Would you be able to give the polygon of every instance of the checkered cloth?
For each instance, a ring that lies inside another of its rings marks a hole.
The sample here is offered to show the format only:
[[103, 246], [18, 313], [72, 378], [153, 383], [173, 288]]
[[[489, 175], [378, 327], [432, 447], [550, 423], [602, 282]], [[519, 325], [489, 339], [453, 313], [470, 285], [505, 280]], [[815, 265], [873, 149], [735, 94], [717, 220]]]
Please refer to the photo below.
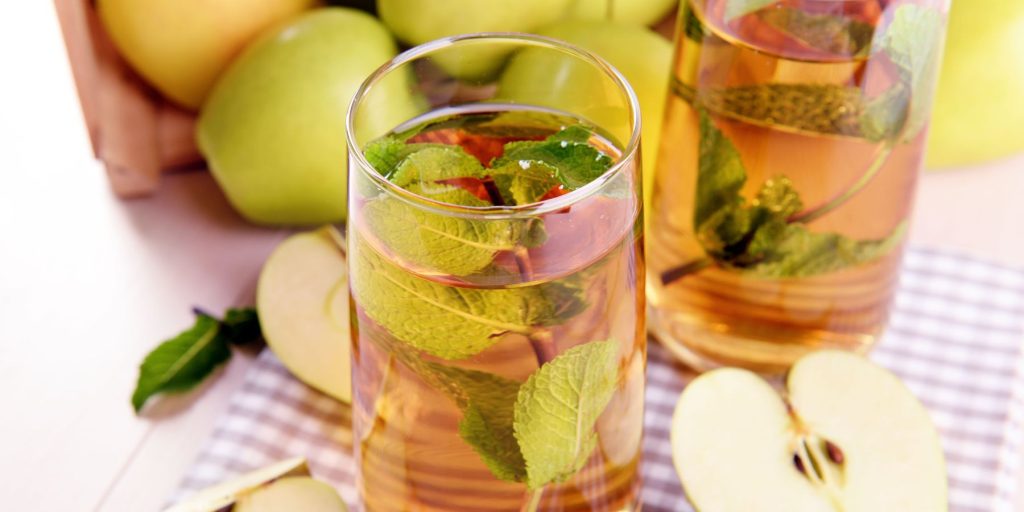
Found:
[[[1013, 511], [1021, 462], [1022, 423], [1024, 416], [1024, 269], [1006, 268], [955, 254], [915, 248], [907, 254], [890, 326], [870, 357], [898, 374], [928, 408], [943, 437], [949, 476], [949, 499], [953, 512]], [[269, 351], [262, 352], [174, 497], [173, 501], [232, 476], [297, 454], [306, 456], [314, 475], [335, 485], [349, 504], [355, 500], [350, 409], [297, 382]], [[643, 469], [643, 511], [693, 511], [684, 496], [671, 461], [669, 424], [679, 392], [693, 375], [672, 361], [666, 350], [652, 342], [649, 357]]]

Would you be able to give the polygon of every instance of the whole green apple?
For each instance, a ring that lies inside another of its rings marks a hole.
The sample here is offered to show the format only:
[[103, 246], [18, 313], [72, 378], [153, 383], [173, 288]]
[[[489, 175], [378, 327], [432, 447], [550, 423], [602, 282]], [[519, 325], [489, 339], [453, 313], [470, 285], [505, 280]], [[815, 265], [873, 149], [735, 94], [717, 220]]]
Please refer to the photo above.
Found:
[[1019, 134], [1024, 122], [1024, 3], [1020, 0], [960, 0], [952, 2], [944, 61], [941, 69], [928, 146], [927, 165], [933, 167], [966, 165], [1024, 150], [1024, 138]]
[[[342, 221], [346, 216], [347, 150], [344, 124], [348, 105], [359, 85], [371, 72], [396, 54], [396, 45], [383, 25], [366, 13], [348, 8], [322, 8], [304, 15], [262, 37], [245, 51], [216, 85], [199, 118], [197, 139], [211, 171], [233, 206], [248, 220], [262, 224], [285, 225], [321, 224]], [[397, 107], [382, 110], [379, 120], [388, 129], [414, 115]], [[396, 90], [393, 95], [396, 106], [410, 100], [407, 90]]]
[[219, 75], [244, 48], [251, 41], [271, 26], [293, 16], [315, 4], [317, 0], [97, 0], [97, 10], [107, 32], [124, 58], [145, 78], [166, 97], [187, 108], [198, 109]]
[[[548, 26], [538, 31], [539, 34], [563, 40], [593, 52], [605, 59], [621, 72], [634, 89], [640, 103], [642, 120], [641, 143], [645, 201], [649, 201], [653, 180], [669, 78], [672, 49], [668, 41], [646, 27], [636, 25], [608, 22], [569, 21]], [[563, 69], [558, 68], [572, 62], [563, 59], [551, 60], [540, 54], [524, 53], [509, 63], [500, 80], [500, 94], [521, 102], [541, 105], [577, 113], [586, 112], [587, 107], [583, 104], [591, 91], [588, 87], [599, 87], [601, 81], [592, 76], [593, 70], [584, 66], [574, 66]], [[599, 110], [589, 114], [590, 120], [609, 130]]]
[[678, 0], [576, 0], [571, 7], [569, 15], [570, 19], [593, 21], [612, 21], [640, 25], [650, 25], [662, 19], [676, 4]]

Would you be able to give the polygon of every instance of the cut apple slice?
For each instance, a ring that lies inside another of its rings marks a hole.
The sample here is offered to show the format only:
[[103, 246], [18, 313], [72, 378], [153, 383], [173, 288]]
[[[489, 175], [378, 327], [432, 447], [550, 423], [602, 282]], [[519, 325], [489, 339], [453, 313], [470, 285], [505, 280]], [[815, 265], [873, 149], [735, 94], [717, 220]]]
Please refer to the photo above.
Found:
[[260, 487], [281, 478], [301, 476], [306, 476], [310, 474], [304, 458], [299, 457], [282, 461], [203, 490], [184, 501], [172, 507], [164, 512], [208, 512], [228, 510], [238, 501], [239, 497]]
[[784, 401], [770, 384], [750, 371], [728, 368], [708, 372], [691, 382], [679, 399], [672, 422], [673, 459], [685, 491], [695, 507], [703, 512], [867, 512], [890, 511], [938, 512], [947, 510], [945, 465], [939, 437], [925, 409], [897, 377], [860, 356], [838, 351], [820, 351], [802, 358], [792, 368], [787, 379], [788, 401]]
[[293, 235], [279, 245], [265, 263], [259, 279], [256, 301], [263, 334], [272, 351], [296, 377], [313, 387], [343, 402], [351, 402], [349, 309], [346, 262], [339, 234], [330, 226], [319, 230]]
[[269, 485], [242, 497], [234, 508], [232, 512], [347, 512], [347, 507], [334, 488], [328, 484], [308, 477], [291, 477], [278, 480]]

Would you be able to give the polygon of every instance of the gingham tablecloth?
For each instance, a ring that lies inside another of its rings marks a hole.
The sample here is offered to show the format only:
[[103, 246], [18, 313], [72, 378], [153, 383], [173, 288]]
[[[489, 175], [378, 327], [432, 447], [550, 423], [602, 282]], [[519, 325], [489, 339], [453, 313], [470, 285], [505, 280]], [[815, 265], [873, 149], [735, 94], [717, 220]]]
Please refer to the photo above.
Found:
[[[890, 326], [870, 358], [896, 372], [927, 407], [942, 434], [949, 475], [949, 499], [953, 512], [998, 512], [1014, 510], [1017, 474], [1021, 466], [1022, 421], [1024, 416], [1024, 269], [1013, 269], [954, 254], [916, 248], [907, 253]], [[267, 349], [259, 357], [174, 496], [172, 502], [232, 476], [297, 454], [307, 457], [313, 474], [335, 485], [349, 504], [355, 500], [349, 408], [312, 390], [293, 378]], [[643, 469], [643, 511], [692, 511], [680, 487], [671, 460], [669, 438], [670, 419], [678, 394], [693, 375], [673, 362], [665, 349], [652, 342], [649, 354]]]

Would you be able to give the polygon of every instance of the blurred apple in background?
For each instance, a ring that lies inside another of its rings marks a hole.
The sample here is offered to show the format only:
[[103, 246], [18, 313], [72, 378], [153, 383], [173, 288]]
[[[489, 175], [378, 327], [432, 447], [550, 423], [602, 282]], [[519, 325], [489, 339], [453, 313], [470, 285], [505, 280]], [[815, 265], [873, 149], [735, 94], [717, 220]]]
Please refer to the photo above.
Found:
[[[605, 59], [621, 72], [634, 89], [640, 103], [642, 120], [641, 147], [644, 178], [644, 197], [648, 200], [653, 179], [669, 77], [672, 47], [670, 42], [646, 27], [612, 22], [566, 21], [537, 30], [539, 34], [564, 40], [588, 50]], [[578, 112], [586, 111], [578, 102], [587, 95], [580, 93], [585, 88], [602, 82], [589, 75], [593, 70], [581, 66], [559, 67], [573, 62], [564, 60], [548, 60], [544, 55], [524, 53], [509, 63], [501, 78], [499, 90], [522, 101]], [[598, 112], [594, 112], [591, 120], [603, 125]]]
[[650, 25], [662, 19], [676, 4], [678, 0], [575, 0], [570, 8], [569, 15], [571, 19], [591, 21], [612, 21], [640, 25]]
[[949, 18], [948, 34], [935, 104], [928, 147], [927, 164], [932, 167], [965, 165], [1003, 156], [1024, 150], [1024, 136], [1020, 135], [1024, 120], [1024, 0], [954, 0]]
[[199, 108], [217, 77], [247, 44], [269, 27], [315, 5], [316, 0], [98, 0], [97, 9], [107, 32], [124, 58], [161, 93], [182, 106], [192, 109]]
[[[281, 225], [323, 224], [345, 220], [346, 211], [346, 152], [345, 121], [348, 105], [359, 85], [370, 73], [395, 55], [398, 48], [381, 22], [362, 11], [332, 7], [315, 10], [268, 34], [246, 49], [217, 83], [199, 118], [197, 140], [211, 171], [232, 204], [246, 218], [255, 223]], [[396, 108], [386, 111], [396, 117], [379, 121], [392, 127], [412, 116]], [[395, 102], [408, 101], [408, 91], [400, 90], [393, 95]]]

